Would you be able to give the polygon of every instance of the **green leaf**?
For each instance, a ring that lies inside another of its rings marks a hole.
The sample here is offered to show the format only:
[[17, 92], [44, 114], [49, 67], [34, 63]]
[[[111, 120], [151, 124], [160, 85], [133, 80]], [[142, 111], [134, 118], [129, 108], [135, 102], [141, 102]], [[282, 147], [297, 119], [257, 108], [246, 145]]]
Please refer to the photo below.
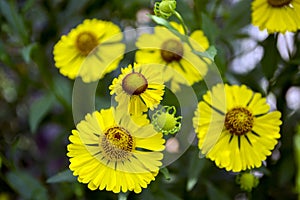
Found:
[[30, 108], [29, 113], [29, 121], [30, 129], [32, 133], [35, 133], [39, 124], [43, 118], [49, 111], [52, 107], [55, 101], [55, 98], [53, 94], [49, 93], [50, 94], [45, 95], [33, 102]]
[[211, 45], [213, 46], [210, 46], [208, 50], [206, 51], [210, 56], [210, 57], [214, 58], [215, 57], [217, 53], [217, 48], [216, 50], [215, 46]]
[[214, 57], [216, 56], [217, 52], [216, 48], [214, 46], [210, 46], [208, 50], [204, 52], [196, 51], [197, 50], [192, 51], [201, 58], [206, 57], [204, 58], [208, 58], [213, 61], [214, 61]]
[[10, 56], [6, 50], [6, 49], [3, 42], [0, 40], [0, 61], [6, 64], [7, 65], [12, 65], [12, 60]]
[[33, 52], [34, 48], [38, 47], [37, 46], [37, 44], [35, 43], [31, 43], [31, 44], [27, 46], [22, 48], [21, 53], [23, 58], [26, 63], [30, 63], [31, 59], [32, 50]]
[[47, 183], [51, 183], [68, 182], [75, 182], [76, 180], [76, 178], [68, 168], [67, 170], [65, 170], [47, 179]]
[[220, 34], [220, 30], [216, 23], [206, 15], [207, 14], [202, 13], [202, 28], [205, 34], [209, 40], [210, 42], [210, 44], [215, 44], [216, 39], [218, 38]]
[[187, 37], [178, 32], [178, 30], [173, 27], [168, 21], [160, 17], [158, 17], [154, 15], [148, 15], [151, 19], [159, 25], [163, 26], [167, 28], [177, 36], [183, 40], [184, 41], [188, 40], [187, 39]]
[[251, 0], [244, 0], [235, 4], [235, 5], [230, 8], [229, 14], [229, 18], [230, 19], [226, 20], [223, 34], [228, 36], [231, 37], [233, 33], [235, 33], [247, 25], [250, 24], [251, 20]]
[[199, 177], [200, 174], [203, 170], [205, 166], [206, 161], [205, 159], [201, 159], [199, 158], [199, 154], [198, 149], [194, 149], [191, 153], [193, 155], [189, 156], [191, 157], [188, 167], [188, 177], [187, 186], [186, 184], [187, 191], [191, 191], [196, 184], [197, 184]]
[[277, 38], [273, 35], [269, 35], [269, 36], [262, 44], [264, 48], [264, 55], [261, 61], [261, 67], [264, 74], [269, 81], [273, 76], [278, 66], [280, 59], [280, 55], [277, 48]]
[[118, 200], [127, 200], [127, 198], [129, 194], [129, 192], [125, 193], [121, 192], [118, 194]]
[[161, 167], [160, 172], [164, 175], [165, 179], [170, 180], [171, 179], [170, 174], [167, 168], [165, 167], [163, 168], [162, 169]]
[[29, 36], [22, 16], [18, 13], [17, 8], [13, 0], [8, 3], [7, 1], [0, 1], [0, 11], [2, 14], [6, 19], [9, 25], [12, 29], [18, 36], [21, 43], [26, 44], [29, 40]]
[[58, 95], [60, 99], [61, 98], [67, 103], [71, 106], [72, 96], [72, 87], [70, 83], [69, 79], [68, 79], [64, 77], [54, 77], [54, 88], [56, 92], [56, 95]]
[[227, 195], [226, 193], [225, 193], [221, 190], [216, 187], [210, 182], [207, 181], [206, 184], [208, 194], [209, 198], [209, 200], [230, 200], [230, 199]]
[[24, 171], [13, 171], [6, 174], [6, 178], [9, 184], [22, 198], [23, 199], [42, 199], [40, 200], [48, 199], [47, 191], [43, 185], [33, 177], [31, 175]]

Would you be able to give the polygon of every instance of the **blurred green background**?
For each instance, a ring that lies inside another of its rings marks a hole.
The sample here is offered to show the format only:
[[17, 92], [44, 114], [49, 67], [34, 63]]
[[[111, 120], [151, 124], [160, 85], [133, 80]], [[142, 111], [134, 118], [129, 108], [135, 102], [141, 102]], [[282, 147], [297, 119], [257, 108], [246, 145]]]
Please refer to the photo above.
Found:
[[[202, 29], [213, 46], [217, 48], [216, 64], [225, 82], [232, 84], [245, 84], [253, 90], [266, 96], [273, 109], [277, 108], [282, 114], [281, 138], [272, 155], [268, 157], [264, 167], [256, 170], [261, 177], [259, 185], [250, 193], [243, 192], [235, 182], [236, 174], [216, 167], [213, 162], [199, 157], [199, 151], [196, 145], [192, 145], [180, 159], [168, 166], [169, 174], [160, 173], [154, 182], [140, 194], [128, 193], [120, 195], [104, 191], [91, 191], [84, 185], [77, 182], [68, 169], [68, 159], [66, 155], [69, 132], [75, 127], [72, 116], [72, 88], [74, 82], [60, 75], [53, 61], [53, 47], [63, 34], [67, 34], [70, 30], [87, 18], [95, 18], [112, 21], [120, 26], [122, 30], [156, 25], [147, 18], [146, 13], [152, 13], [154, 0], [130, 0], [126, 1], [106, 0], [0, 0], [0, 144], [0, 200], [15, 199], [124, 199], [202, 199], [300, 199], [297, 195], [300, 191], [300, 139], [296, 134], [300, 119], [300, 33], [275, 34], [269, 35], [265, 32], [261, 32], [251, 25], [251, 0], [182, 0], [177, 2], [177, 9], [182, 15], [190, 30]], [[103, 83], [98, 86], [100, 98], [109, 94], [102, 86], [109, 85], [112, 77], [104, 77]], [[204, 83], [194, 85], [195, 90], [202, 88]], [[199, 96], [206, 92], [201, 90]], [[109, 105], [110, 101], [102, 103]]]

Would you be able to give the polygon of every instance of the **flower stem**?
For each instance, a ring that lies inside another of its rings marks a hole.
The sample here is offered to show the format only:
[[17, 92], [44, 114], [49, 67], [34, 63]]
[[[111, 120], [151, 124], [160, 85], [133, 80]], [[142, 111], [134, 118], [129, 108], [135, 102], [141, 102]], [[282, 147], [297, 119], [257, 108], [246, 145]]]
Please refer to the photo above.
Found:
[[188, 30], [186, 24], [185, 24], [183, 19], [181, 15], [180, 16], [180, 12], [179, 14], [175, 9], [174, 13], [173, 13], [180, 22], [182, 25], [184, 29], [184, 34], [187, 35], [188, 34]]

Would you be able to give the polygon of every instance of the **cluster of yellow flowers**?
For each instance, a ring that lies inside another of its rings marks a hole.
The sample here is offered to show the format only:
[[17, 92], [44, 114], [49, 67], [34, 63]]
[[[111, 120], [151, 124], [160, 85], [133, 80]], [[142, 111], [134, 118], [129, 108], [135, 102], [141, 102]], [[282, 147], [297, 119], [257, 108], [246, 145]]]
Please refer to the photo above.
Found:
[[[181, 90], [181, 85], [191, 86], [205, 77], [209, 69], [210, 59], [197, 55], [194, 51], [203, 52], [209, 48], [209, 42], [200, 29], [190, 33], [188, 41], [184, 41], [170, 30], [162, 26], [155, 26], [153, 33], [145, 33], [138, 37], [136, 44], [137, 49], [134, 61], [127, 66], [122, 66], [121, 73], [114, 78], [108, 89], [118, 104], [117, 106], [87, 114], [84, 120], [78, 123], [69, 138], [70, 142], [67, 154], [70, 158], [70, 168], [79, 181], [87, 184], [91, 190], [98, 189], [112, 191], [116, 193], [130, 191], [138, 193], [154, 179], [162, 165], [163, 152], [165, 148], [163, 134], [168, 130], [162, 130], [164, 126], [173, 133], [180, 127], [176, 120], [181, 118], [173, 115], [160, 114], [172, 122], [173, 126], [162, 124], [158, 130], [145, 113], [158, 107], [165, 95], [165, 87], [169, 87], [171, 91], [175, 93]], [[195, 131], [198, 138], [198, 148], [219, 167], [230, 171], [237, 172], [260, 167], [277, 143], [280, 136], [281, 114], [277, 111], [270, 112], [270, 107], [262, 95], [252, 91], [245, 86], [217, 84], [203, 96], [199, 103], [192, 120]], [[61, 38], [54, 48], [54, 60], [61, 73], [71, 79], [80, 78], [87, 83], [100, 80], [105, 75], [117, 69], [120, 62], [124, 57], [126, 46], [123, 42], [124, 38], [120, 28], [111, 22], [94, 19], [88, 19]], [[284, 32], [286, 29], [277, 29], [273, 23], [262, 23], [258, 18], [261, 9], [256, 9], [264, 0], [256, 0], [253, 4], [253, 23], [272, 31]], [[288, 9], [287, 3], [294, 2], [298, 6], [298, 0], [293, 0], [277, 5], [277, 0], [267, 0], [271, 7], [265, 9], [277, 9], [282, 6]], [[171, 22], [172, 27], [180, 34], [184, 35], [186, 31], [183, 25]], [[299, 18], [292, 24], [299, 28], [300, 17], [298, 12], [294, 14]], [[215, 127], [223, 127], [221, 131], [216, 131]]]
[[[165, 84], [169, 81], [171, 90], [175, 92], [180, 90], [180, 84], [191, 85], [201, 80], [208, 70], [206, 62], [192, 52], [192, 48], [203, 51], [208, 48], [208, 41], [202, 31], [198, 30], [192, 33], [191, 47], [166, 28], [158, 25], [152, 34], [142, 34], [136, 42], [137, 50], [135, 60], [132, 64], [121, 68], [121, 73], [112, 82], [108, 89], [119, 105], [86, 115], [85, 119], [78, 123], [70, 138], [71, 143], [68, 147], [68, 155], [71, 163], [70, 168], [78, 178], [80, 182], [87, 183], [90, 189], [105, 189], [116, 193], [130, 191], [141, 192], [158, 173], [159, 168], [162, 164], [164, 144], [163, 134], [174, 133], [180, 129], [180, 118], [174, 114], [159, 112], [152, 118], [157, 122], [151, 124], [145, 113], [150, 109], [153, 110], [158, 107], [164, 95]], [[86, 19], [83, 23], [72, 29], [68, 35], [64, 35], [54, 48], [54, 60], [61, 73], [71, 79], [81, 78], [83, 82], [88, 83], [100, 80], [104, 75], [116, 70], [125, 53], [126, 45], [122, 42], [123, 36], [118, 26], [111, 22], [94, 19]], [[172, 21], [173, 27], [183, 34], [183, 27]], [[170, 122], [167, 126], [164, 121]]]

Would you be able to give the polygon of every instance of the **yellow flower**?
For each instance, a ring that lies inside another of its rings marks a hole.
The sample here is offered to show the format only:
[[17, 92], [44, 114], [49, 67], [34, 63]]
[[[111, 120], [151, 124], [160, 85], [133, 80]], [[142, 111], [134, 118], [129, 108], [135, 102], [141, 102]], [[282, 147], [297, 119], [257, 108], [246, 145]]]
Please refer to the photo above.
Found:
[[[168, 29], [164, 27], [158, 26], [154, 30], [154, 34], [144, 34], [139, 37], [136, 43], [137, 48], [140, 49], [136, 53], [136, 61], [139, 63], [158, 63], [163, 65], [163, 69], [164, 79], [166, 82], [170, 81], [170, 89], [175, 92], [180, 90], [180, 84], [191, 85], [201, 80], [203, 76], [207, 73], [207, 66], [206, 62], [209, 62], [206, 58], [204, 62], [200, 57], [193, 53], [191, 47], [187, 43], [182, 41], [174, 34]], [[198, 30], [191, 34], [189, 40], [194, 49], [198, 51], [202, 52], [208, 48], [209, 44], [207, 39], [204, 35], [202, 31]], [[182, 26], [174, 22], [171, 22], [171, 25], [175, 28], [183, 35], [184, 30]]]
[[88, 82], [95, 81], [103, 77], [105, 74], [110, 72], [117, 68], [119, 61], [123, 58], [123, 54], [125, 50], [125, 45], [120, 42], [123, 37], [119, 27], [111, 22], [94, 19], [86, 19], [79, 25], [68, 33], [68, 35], [63, 35], [54, 47], [53, 53], [56, 67], [60, 69], [60, 73], [74, 80], [78, 76], [82, 78], [84, 82]]
[[138, 115], [149, 110], [148, 109], [149, 107], [152, 111], [160, 102], [164, 93], [164, 87], [162, 75], [161, 66], [157, 64], [147, 64], [141, 65], [136, 63], [133, 68], [131, 64], [127, 68], [123, 68], [121, 73], [118, 78], [115, 78], [109, 88], [111, 90], [110, 95], [116, 94], [115, 98], [118, 103], [118, 109], [123, 109], [126, 113], [128, 112], [133, 115]]
[[260, 31], [266, 29], [270, 33], [278, 32], [285, 33], [286, 31], [295, 32], [300, 28], [300, 0], [254, 0], [252, 3], [252, 24], [259, 27]]
[[[281, 137], [279, 133], [281, 122], [281, 113], [277, 111], [269, 112], [270, 108], [266, 101], [266, 99], [262, 97], [260, 93], [255, 93], [249, 89], [245, 85], [239, 86], [232, 86], [219, 84], [208, 91], [203, 97], [203, 101], [200, 101], [193, 120], [193, 124], [199, 140], [198, 145], [199, 149], [210, 159], [215, 162], [218, 167], [224, 168], [228, 171], [232, 171], [236, 172], [261, 166], [262, 162], [267, 156], [271, 155], [271, 151], [277, 143], [277, 139]], [[221, 127], [221, 132], [216, 133], [217, 127]]]
[[67, 147], [68, 151], [67, 155], [70, 157], [70, 168], [73, 172], [74, 176], [78, 176], [78, 181], [87, 184], [89, 189], [93, 190], [97, 189], [111, 191], [115, 193], [131, 191], [138, 193], [152, 181], [158, 173], [159, 168], [162, 164], [161, 161], [164, 155], [160, 152], [164, 149], [164, 140], [161, 133], [156, 132], [153, 127], [146, 118], [141, 117], [137, 123], [127, 115], [122, 115], [113, 108], [102, 110], [100, 112], [96, 111], [91, 114], [87, 114], [85, 118], [77, 126], [77, 130], [73, 130], [69, 139], [71, 143]]

